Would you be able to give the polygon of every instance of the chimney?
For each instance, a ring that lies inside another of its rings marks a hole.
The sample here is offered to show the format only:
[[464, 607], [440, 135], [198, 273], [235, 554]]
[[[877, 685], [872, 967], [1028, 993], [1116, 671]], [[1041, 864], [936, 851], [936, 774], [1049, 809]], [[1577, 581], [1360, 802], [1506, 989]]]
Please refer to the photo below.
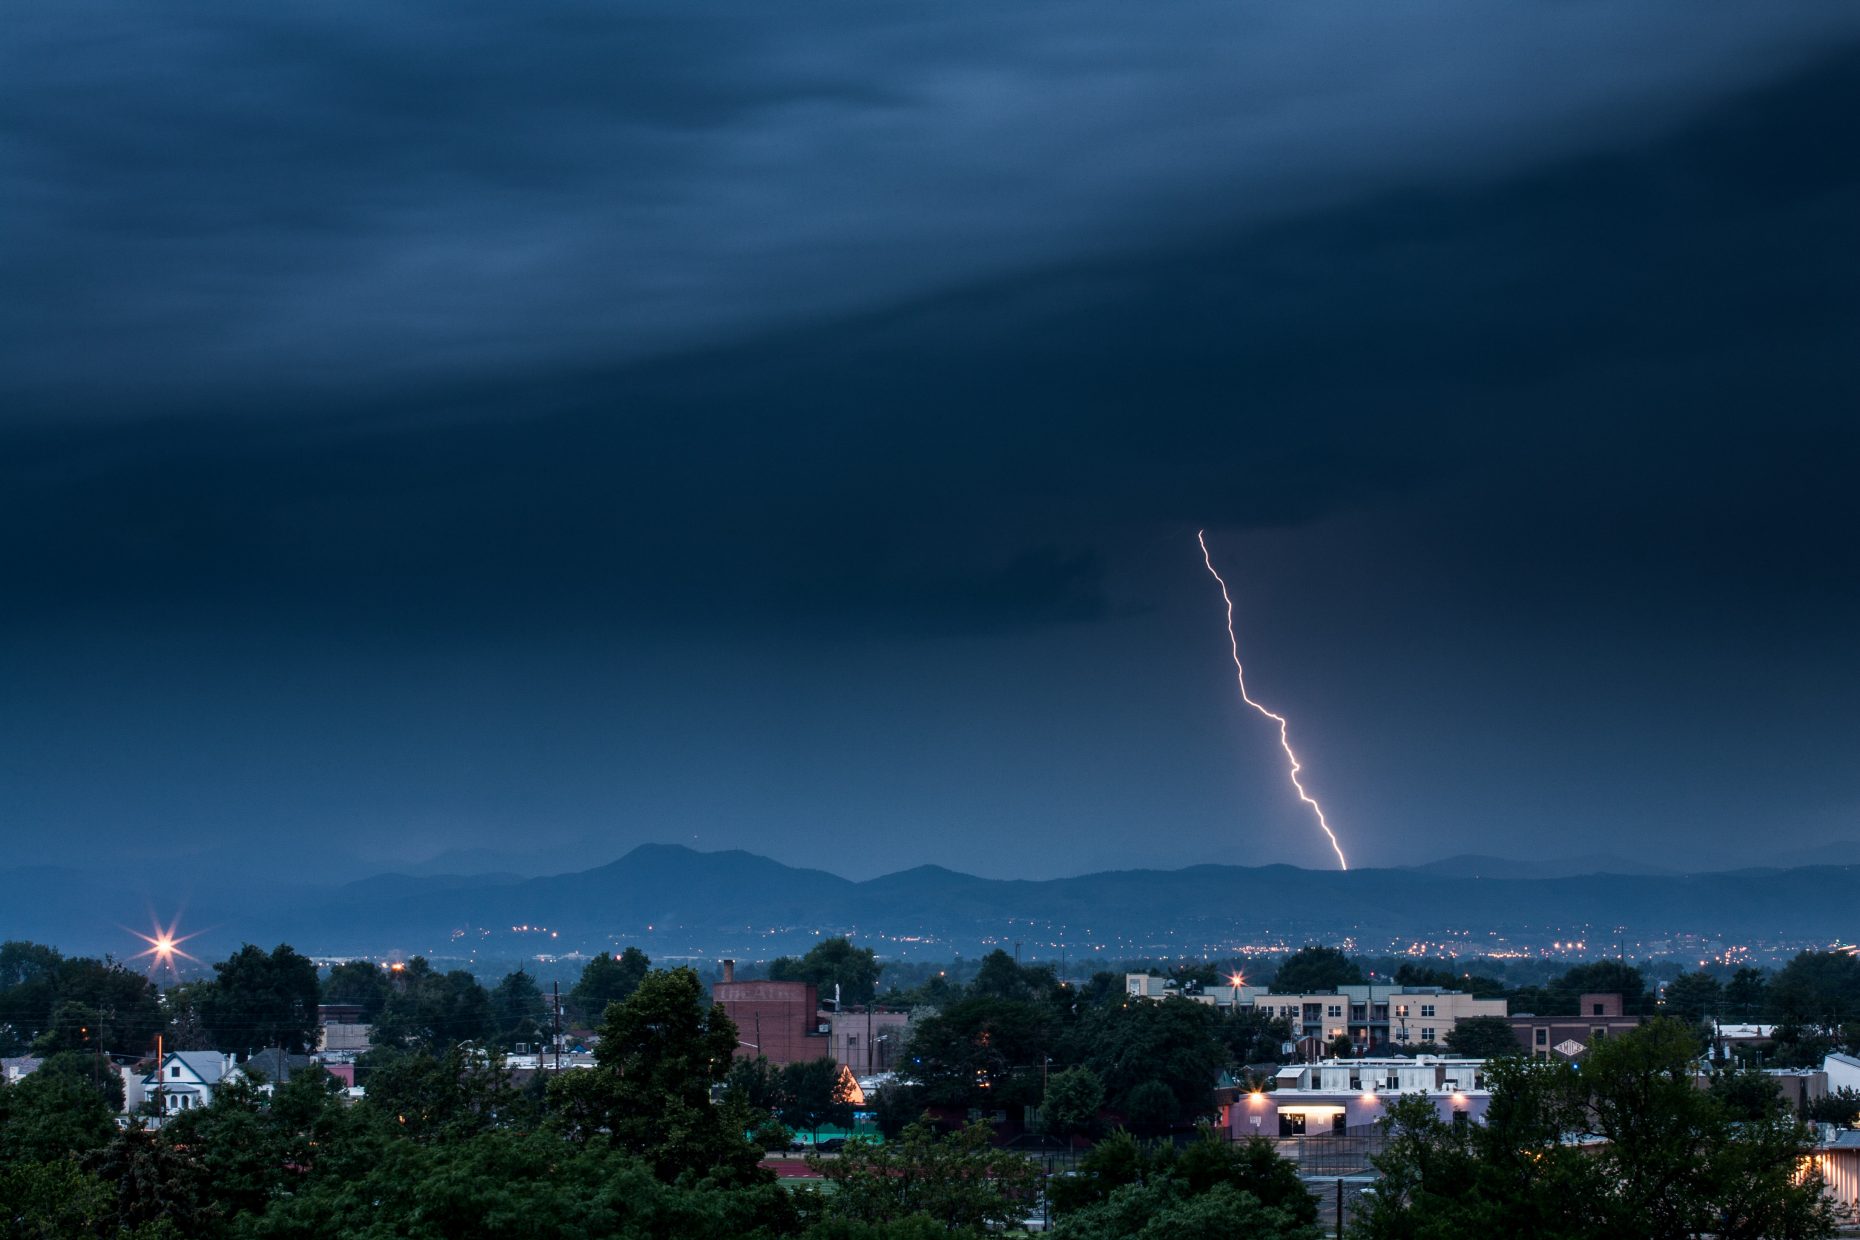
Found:
[[733, 959], [725, 959], [721, 961], [722, 967], [722, 982], [727, 984], [734, 982], [734, 965], [735, 963]]

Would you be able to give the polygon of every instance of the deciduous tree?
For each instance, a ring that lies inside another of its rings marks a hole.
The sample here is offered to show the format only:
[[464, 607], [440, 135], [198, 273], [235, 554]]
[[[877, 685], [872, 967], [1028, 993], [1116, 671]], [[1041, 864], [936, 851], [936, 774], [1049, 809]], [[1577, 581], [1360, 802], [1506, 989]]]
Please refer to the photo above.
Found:
[[228, 959], [215, 964], [216, 984], [200, 998], [200, 1015], [217, 1049], [243, 1054], [273, 1046], [300, 1053], [314, 1046], [320, 990], [315, 965], [288, 945], [280, 944], [269, 953], [249, 943]]
[[1359, 966], [1341, 951], [1335, 948], [1313, 945], [1300, 949], [1280, 964], [1272, 980], [1272, 987], [1276, 993], [1293, 994], [1335, 990], [1339, 986], [1361, 984], [1365, 980]]

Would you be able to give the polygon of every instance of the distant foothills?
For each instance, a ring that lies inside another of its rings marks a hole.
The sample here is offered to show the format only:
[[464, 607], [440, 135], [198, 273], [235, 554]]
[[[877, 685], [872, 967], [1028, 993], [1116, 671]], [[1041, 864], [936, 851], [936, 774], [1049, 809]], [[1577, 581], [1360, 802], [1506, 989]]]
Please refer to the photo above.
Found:
[[[1123, 870], [1036, 881], [985, 879], [929, 865], [859, 882], [740, 851], [704, 852], [652, 843], [598, 868], [544, 877], [384, 874], [335, 886], [290, 885], [288, 878], [234, 880], [185, 863], [157, 866], [114, 881], [73, 867], [23, 867], [0, 871], [0, 936], [56, 943], [68, 951], [130, 955], [141, 946], [131, 932], [177, 917], [208, 959], [242, 943], [290, 942], [318, 956], [422, 954], [437, 958], [569, 956], [638, 943], [656, 957], [767, 959], [837, 933], [851, 935], [886, 958], [943, 959], [1017, 945], [1031, 959], [1228, 955], [1322, 941], [1368, 951], [1563, 954], [1700, 960], [1748, 951], [1759, 960], [1860, 937], [1860, 905], [1852, 898], [1860, 864], [1700, 873], [1608, 872], [1603, 858], [1592, 872], [1473, 856], [1403, 869], [1310, 870], [1287, 866], [1198, 865], [1174, 870]], [[291, 846], [278, 846], [276, 876], [292, 873]]]

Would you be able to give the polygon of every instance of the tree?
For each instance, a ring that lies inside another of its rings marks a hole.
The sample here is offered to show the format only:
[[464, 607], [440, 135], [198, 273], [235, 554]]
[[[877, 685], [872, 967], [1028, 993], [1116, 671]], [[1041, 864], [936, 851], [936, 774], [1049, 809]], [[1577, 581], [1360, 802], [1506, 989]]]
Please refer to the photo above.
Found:
[[1281, 1046], [1293, 1038], [1290, 1021], [1262, 1009], [1239, 1007], [1221, 1013], [1216, 1023], [1215, 1034], [1227, 1051], [1230, 1064], [1239, 1065], [1278, 1062], [1282, 1057]]
[[1692, 1030], [1679, 1022], [1661, 1018], [1645, 1028], [1603, 1041], [1591, 1049], [1578, 1077], [1593, 1127], [1606, 1141], [1595, 1161], [1615, 1189], [1604, 1201], [1617, 1233], [1679, 1239], [1709, 1232], [1724, 1238], [1828, 1235], [1833, 1229], [1819, 1176], [1796, 1177], [1811, 1146], [1805, 1130], [1784, 1110], [1780, 1096], [1772, 1091], [1766, 1113], [1740, 1118], [1729, 1113], [1720, 1099], [1694, 1086], [1692, 1064], [1697, 1048]]
[[1415, 987], [1438, 987], [1444, 990], [1457, 990], [1482, 998], [1501, 998], [1505, 991], [1504, 983], [1495, 978], [1465, 972], [1461, 973], [1405, 962], [1398, 967], [1394, 976], [1397, 985]]
[[133, 1124], [90, 1160], [91, 1167], [115, 1189], [115, 1221], [119, 1232], [165, 1237], [213, 1236], [220, 1230], [226, 1212], [212, 1199], [212, 1186], [199, 1152], [187, 1143], [174, 1141], [157, 1131]]
[[1032, 1000], [1040, 997], [1052, 980], [1050, 969], [1043, 968], [1035, 969], [1023, 968], [1006, 950], [996, 949], [982, 959], [976, 975], [966, 988], [966, 995], [1004, 1000]]
[[1756, 1022], [1769, 1012], [1769, 986], [1764, 971], [1751, 967], [1743, 967], [1738, 969], [1724, 988], [1725, 1018], [1736, 1022]]
[[1040, 1111], [1044, 1132], [1056, 1137], [1088, 1136], [1097, 1128], [1098, 1114], [1104, 1105], [1105, 1093], [1102, 1081], [1087, 1067], [1079, 1066], [1051, 1075]]
[[413, 957], [397, 975], [394, 990], [375, 1021], [372, 1038], [376, 1046], [423, 1047], [438, 1052], [458, 1043], [489, 1044], [496, 1039], [497, 1026], [489, 995], [473, 975], [462, 969], [440, 974], [422, 957]]
[[216, 984], [201, 997], [200, 1016], [217, 1049], [243, 1054], [269, 1047], [279, 1047], [292, 1052], [304, 1052], [314, 1045], [320, 992], [315, 964], [283, 943], [268, 953], [248, 943], [227, 960], [215, 964]]
[[105, 1045], [108, 1039], [103, 1028], [103, 1017], [99, 1012], [83, 1003], [62, 1000], [54, 1009], [46, 1026], [33, 1043], [34, 1054], [48, 1056], [64, 1052], [86, 1053], [94, 1051]]
[[[1073, 1036], [1073, 1061], [1082, 1061], [1101, 1077], [1114, 1110], [1133, 1115], [1132, 1091], [1148, 1083], [1158, 1083], [1171, 1094], [1170, 1121], [1194, 1121], [1215, 1113], [1214, 1086], [1227, 1055], [1214, 1033], [1219, 1018], [1213, 1007], [1177, 997], [1159, 1002], [1137, 1001], [1084, 1013]], [[1150, 1121], [1161, 1109], [1150, 1103], [1135, 1110]]]
[[1008, 1107], [1039, 1102], [1037, 1067], [1053, 1041], [1050, 1014], [1038, 1004], [995, 998], [966, 998], [917, 1023], [908, 1048], [916, 1074], [925, 1089], [925, 1102], [935, 1105]]
[[725, 1105], [731, 1110], [733, 1126], [746, 1130], [755, 1128], [782, 1108], [784, 1100], [783, 1071], [771, 1064], [766, 1057], [759, 1055], [753, 1059], [739, 1058], [733, 1061], [724, 1077]]
[[1251, 1240], [1321, 1240], [1321, 1229], [1281, 1209], [1266, 1206], [1254, 1195], [1223, 1184], [1201, 1195], [1188, 1194], [1177, 1181], [1169, 1180], [1119, 1189], [1106, 1200], [1066, 1216], [1054, 1231], [1059, 1240], [1196, 1240], [1216, 1236], [1243, 1236]]
[[1446, 1047], [1455, 1054], [1481, 1058], [1489, 1058], [1522, 1053], [1523, 1049], [1506, 1018], [1497, 1016], [1475, 1016], [1458, 1020], [1446, 1038]]
[[59, 997], [58, 974], [63, 957], [56, 949], [27, 941], [9, 941], [0, 945], [0, 1053], [9, 1056], [23, 1053], [34, 1039], [42, 1032]]
[[1127, 1125], [1135, 1133], [1147, 1136], [1158, 1136], [1168, 1132], [1182, 1114], [1176, 1096], [1163, 1081], [1152, 1079], [1143, 1081], [1132, 1087], [1123, 1095], [1122, 1108]]
[[602, 1020], [610, 1004], [623, 1001], [632, 995], [647, 974], [650, 967], [650, 959], [637, 948], [629, 946], [617, 957], [603, 953], [591, 958], [567, 998], [570, 1007], [580, 1021], [592, 1025]]
[[585, 1142], [605, 1133], [614, 1146], [645, 1159], [661, 1179], [670, 1182], [685, 1176], [751, 1184], [767, 1177], [758, 1171], [760, 1154], [739, 1131], [730, 1131], [710, 1099], [711, 1087], [726, 1078], [738, 1039], [736, 1028], [722, 1008], [703, 1006], [703, 985], [693, 969], [651, 970], [630, 997], [609, 1007], [602, 1025], [594, 1070], [566, 1073], [549, 1085], [549, 1101], [555, 1125], [574, 1139]]
[[1787, 1022], [1816, 1025], [1831, 1032], [1860, 1014], [1860, 958], [1845, 953], [1803, 951], [1777, 973], [1770, 986], [1770, 998], [1775, 1009]]
[[505, 976], [491, 993], [490, 1000], [498, 1044], [506, 1048], [519, 1044], [538, 1044], [545, 1039], [548, 1016], [547, 1004], [535, 980], [522, 969]]
[[1282, 994], [1295, 994], [1334, 991], [1340, 986], [1362, 984], [1365, 980], [1359, 967], [1340, 950], [1312, 944], [1297, 951], [1280, 964], [1272, 980], [1273, 991]]
[[18, 1237], [84, 1237], [110, 1234], [115, 1215], [115, 1195], [110, 1185], [69, 1157], [44, 1162], [24, 1161], [0, 1163], [0, 1218], [7, 1226], [6, 1235]]
[[821, 1203], [828, 1217], [877, 1226], [921, 1216], [948, 1230], [980, 1232], [1005, 1229], [1018, 1222], [1036, 1195], [1040, 1169], [1026, 1157], [992, 1148], [992, 1130], [980, 1121], [940, 1137], [929, 1124], [921, 1121], [906, 1126], [897, 1141], [880, 1143], [855, 1138], [837, 1158], [810, 1155], [809, 1163], [834, 1189]]
[[1810, 1122], [1834, 1124], [1845, 1127], [1860, 1126], [1860, 1091], [1850, 1087], [1843, 1087], [1809, 1103], [1807, 1118]]
[[850, 1127], [852, 1120], [851, 1095], [839, 1065], [829, 1057], [785, 1066], [781, 1070], [782, 1118], [795, 1128], [804, 1128], [817, 1135], [822, 1124]]
[[1603, 960], [1573, 967], [1551, 983], [1550, 990], [1562, 1014], [1572, 1014], [1576, 1012], [1580, 995], [1586, 993], [1619, 993], [1623, 1001], [1623, 1011], [1630, 1014], [1651, 1012], [1651, 1001], [1646, 992], [1645, 977], [1637, 968], [1620, 961]]
[[1666, 1015], [1696, 1025], [1718, 1012], [1722, 999], [1722, 989], [1717, 979], [1704, 971], [1683, 973], [1667, 984], [1662, 999], [1662, 1008]]
[[666, 1185], [635, 1157], [601, 1142], [570, 1146], [550, 1133], [494, 1130], [443, 1143], [388, 1142], [370, 1162], [348, 1175], [320, 1175], [276, 1199], [260, 1218], [242, 1222], [241, 1231], [257, 1240], [319, 1240], [333, 1236], [407, 1237], [411, 1240], [504, 1240], [508, 1237], [588, 1237], [594, 1240], [712, 1240], [716, 1237], [763, 1237], [795, 1234], [799, 1225], [791, 1194], [773, 1183], [727, 1188], [704, 1183]]
[[[1201, 1136], [1179, 1152], [1169, 1142], [1141, 1143], [1122, 1129], [1097, 1144], [1079, 1162], [1076, 1175], [1059, 1178], [1047, 1186], [1051, 1203], [1061, 1221], [1060, 1234], [1091, 1236], [1143, 1234], [1190, 1237], [1206, 1234], [1256, 1234], [1222, 1225], [1210, 1231], [1192, 1231], [1177, 1210], [1189, 1200], [1209, 1197], [1232, 1209], [1267, 1236], [1304, 1235], [1299, 1229], [1315, 1221], [1318, 1212], [1294, 1164], [1278, 1156], [1270, 1142], [1256, 1138], [1236, 1145], [1212, 1129], [1203, 1128]], [[1151, 1218], [1167, 1216], [1171, 1221], [1162, 1231], [1144, 1232]], [[1253, 1205], [1276, 1211], [1276, 1218], [1254, 1218]], [[1253, 1206], [1244, 1206], [1234, 1195], [1243, 1195]]]
[[407, 1050], [378, 1046], [358, 1063], [358, 1077], [365, 1089], [362, 1106], [388, 1130], [414, 1140], [453, 1140], [500, 1126], [525, 1126], [533, 1105], [509, 1086], [509, 1076], [499, 1059], [488, 1058], [455, 1044], [436, 1053], [424, 1047]]
[[1204, 1129], [1200, 1138], [1181, 1149], [1171, 1172], [1185, 1184], [1190, 1194], [1202, 1194], [1224, 1187], [1248, 1194], [1267, 1207], [1280, 1211], [1299, 1223], [1315, 1223], [1318, 1212], [1295, 1163], [1279, 1155], [1269, 1140], [1256, 1136], [1235, 1144], [1211, 1128]]
[[0, 1087], [0, 1167], [34, 1161], [48, 1161], [89, 1153], [104, 1147], [114, 1135], [113, 1110], [101, 1089], [76, 1073], [39, 1070], [10, 1086]]
[[166, 1050], [213, 1050], [213, 1038], [206, 1025], [203, 1010], [214, 983], [206, 980], [195, 980], [170, 986], [162, 993], [161, 1008], [165, 1023], [164, 1046]]
[[322, 1002], [333, 1005], [354, 1005], [361, 1008], [361, 1022], [371, 1024], [376, 1020], [391, 994], [391, 987], [385, 971], [368, 960], [352, 960], [333, 966], [322, 982]]
[[801, 958], [781, 957], [771, 962], [768, 975], [771, 980], [811, 982], [815, 984], [823, 1001], [832, 998], [835, 986], [839, 986], [839, 996], [842, 1004], [860, 1004], [873, 1002], [882, 965], [877, 962], [875, 952], [868, 948], [856, 948], [845, 936], [824, 939]]
[[[1743, 1240], [1774, 1236], [1813, 1237], [1831, 1235], [1832, 1217], [1817, 1175], [1796, 1179], [1809, 1142], [1772, 1089], [1750, 1097], [1751, 1107], [1733, 1112], [1723, 1093], [1698, 1090], [1692, 1081], [1693, 1031], [1682, 1023], [1665, 1018], [1595, 1045], [1578, 1072], [1513, 1057], [1495, 1061], [1490, 1070], [1493, 1094], [1484, 1125], [1447, 1124], [1424, 1098], [1404, 1098], [1390, 1106], [1385, 1151], [1374, 1160], [1384, 1177], [1356, 1231], [1359, 1240], [1411, 1240], [1415, 1237], [1514, 1234], [1562, 1240], [1593, 1240], [1630, 1235], [1658, 1240], [1688, 1240], [1700, 1234]], [[1590, 1152], [1564, 1142], [1564, 1133], [1587, 1130], [1604, 1139]]]

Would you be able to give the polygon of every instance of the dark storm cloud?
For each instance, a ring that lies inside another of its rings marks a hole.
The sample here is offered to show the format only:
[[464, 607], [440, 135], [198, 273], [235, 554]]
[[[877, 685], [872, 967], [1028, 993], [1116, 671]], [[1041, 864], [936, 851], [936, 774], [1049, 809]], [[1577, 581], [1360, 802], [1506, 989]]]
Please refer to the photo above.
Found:
[[82, 417], [191, 406], [231, 393], [250, 414], [292, 404], [291, 390], [344, 393], [364, 382], [494, 373], [515, 364], [613, 363], [819, 315], [881, 306], [1007, 273], [1277, 216], [1414, 178], [1485, 176], [1596, 142], [1646, 134], [1853, 31], [1860, 19], [1841, 6], [1496, 9], [1465, 5], [1286, 8], [1191, 5], [1139, 13], [1117, 5], [940, 6], [914, 14], [862, 5], [448, 5], [436, 8], [201, 4], [159, 12], [121, 3], [78, 3], [16, 13], [0, 55], [5, 102], [4, 189], [7, 369], [16, 407]]
[[1850, 831], [1857, 511], [1853, 407], [1860, 178], [1830, 122], [1860, 113], [1854, 6], [952, 7], [448, 6], [442, 10], [197, 5], [184, 14], [115, 5], [43, 7], [0, 39], [0, 611], [0, 822], [47, 857], [72, 833], [244, 843], [254, 824], [379, 855], [455, 841], [687, 838], [870, 872], [925, 859], [1013, 873], [1235, 854], [1323, 863], [1271, 750], [1239, 723], [1191, 531], [1205, 523], [1245, 579], [1246, 632], [1351, 834], [1378, 861], [1478, 843], [1500, 826], [1585, 849], [1747, 840], [1752, 822]]
[[1860, 209], [1860, 177], [1825, 151], [1824, 118], [1860, 109], [1856, 57], [1849, 51], [1719, 102], [1659, 134], [1499, 176], [1390, 188], [1284, 223], [1201, 230], [1189, 243], [1150, 242], [1141, 255], [1056, 263], [944, 292], [663, 358], [613, 366], [511, 365], [503, 377], [330, 398], [283, 384], [266, 408], [145, 422], [22, 426], [10, 439], [4, 516], [16, 621], [73, 610], [439, 631], [603, 629], [736, 618], [739, 609], [836, 629], [869, 622], [906, 633], [1085, 619], [1116, 607], [1103, 578], [1103, 550], [1158, 524], [1283, 525], [1368, 506], [1441, 525], [1432, 536], [1489, 595], [1606, 594], [1617, 608], [1708, 587], [1760, 586], [1765, 600], [1842, 591], [1853, 565], [1850, 419], [1856, 255], [1843, 238]]

